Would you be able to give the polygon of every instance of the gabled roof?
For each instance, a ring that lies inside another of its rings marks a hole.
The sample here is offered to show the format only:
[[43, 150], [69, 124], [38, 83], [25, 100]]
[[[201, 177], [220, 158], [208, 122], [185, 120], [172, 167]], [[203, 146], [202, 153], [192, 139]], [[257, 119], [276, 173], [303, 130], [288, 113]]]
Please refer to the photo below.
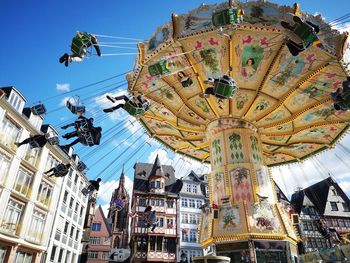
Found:
[[192, 170], [191, 171], [188, 175], [184, 176], [182, 180], [184, 181], [188, 181], [202, 183], [202, 181], [198, 175]]
[[164, 173], [162, 167], [160, 163], [159, 156], [157, 155], [151, 171], [150, 174], [150, 176], [164, 176]]
[[[155, 164], [143, 163], [136, 163], [134, 166], [135, 173], [134, 174], [134, 192], [138, 192], [149, 193], [149, 178], [154, 169]], [[175, 171], [173, 167], [168, 165], [161, 165], [159, 161], [158, 164], [163, 172], [165, 179], [165, 195], [170, 193], [177, 194], [181, 190], [182, 184], [182, 180], [177, 179], [175, 176]]]
[[0, 89], [4, 91], [7, 97], [9, 97], [12, 90], [13, 90], [25, 101], [23, 102], [27, 102], [27, 101], [23, 94], [18, 90], [14, 87], [13, 86], [10, 86], [6, 87], [0, 87]]
[[330, 177], [328, 178], [297, 192], [292, 195], [291, 202], [295, 207], [296, 211], [300, 214], [302, 207], [304, 202], [305, 196], [310, 200], [320, 214], [324, 214], [327, 202], [330, 186], [334, 187], [341, 198], [350, 206], [350, 200], [337, 183]]
[[[99, 214], [100, 212], [103, 219], [103, 221], [108, 231], [109, 235], [112, 235], [112, 231], [108, 222], [106, 218], [102, 209], [101, 205], [99, 205], [98, 209], [97, 207]], [[96, 210], [95, 214], [97, 212]]]

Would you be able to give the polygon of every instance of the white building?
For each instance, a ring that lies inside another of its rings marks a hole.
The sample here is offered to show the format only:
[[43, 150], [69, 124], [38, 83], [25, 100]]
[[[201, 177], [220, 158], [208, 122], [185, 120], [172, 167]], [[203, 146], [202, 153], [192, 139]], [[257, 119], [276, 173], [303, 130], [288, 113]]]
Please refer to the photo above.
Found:
[[180, 237], [180, 247], [178, 251], [178, 258], [180, 258], [181, 254], [185, 253], [187, 257], [187, 262], [190, 262], [191, 258], [197, 256], [202, 256], [203, 252], [198, 242], [198, 226], [200, 222], [201, 211], [200, 207], [206, 202], [209, 202], [208, 197], [207, 174], [200, 177], [194, 172], [192, 170], [189, 175], [185, 176], [182, 180], [183, 184], [182, 188], [179, 194], [180, 198]]
[[[80, 189], [88, 183], [85, 175], [77, 170], [78, 156], [71, 157], [71, 153], [67, 154], [59, 146], [55, 146], [48, 143], [42, 148], [31, 149], [28, 144], [17, 148], [14, 142], [23, 140], [32, 135], [47, 132], [51, 134], [58, 134], [50, 125], [42, 125], [43, 117], [33, 114], [29, 108], [24, 108], [26, 100], [20, 92], [13, 87], [0, 88], [0, 212], [0, 258], [0, 262], [77, 262], [79, 252], [87, 200], [80, 193]], [[48, 177], [42, 173], [59, 163], [72, 163], [70, 175], [63, 178]]]

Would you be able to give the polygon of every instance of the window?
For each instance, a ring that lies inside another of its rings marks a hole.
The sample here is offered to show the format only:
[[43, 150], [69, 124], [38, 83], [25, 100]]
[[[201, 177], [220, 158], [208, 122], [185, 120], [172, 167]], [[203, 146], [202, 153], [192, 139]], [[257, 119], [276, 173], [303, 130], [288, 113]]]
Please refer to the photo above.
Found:
[[197, 193], [197, 185], [192, 185], [192, 191], [193, 193]]
[[72, 210], [74, 202], [74, 198], [72, 196], [70, 199], [69, 208], [71, 208]]
[[167, 219], [167, 228], [173, 228], [174, 226], [174, 220], [172, 219]]
[[31, 186], [32, 176], [28, 173], [21, 169], [18, 170], [20, 171], [18, 171], [15, 183], [14, 190], [26, 196], [29, 194], [30, 186]]
[[25, 154], [24, 159], [32, 165], [36, 166], [37, 164], [38, 159], [41, 152], [41, 148], [32, 148], [29, 146], [28, 146]]
[[195, 200], [193, 199], [189, 199], [189, 207], [195, 208]]
[[71, 226], [70, 235], [68, 235], [72, 238], [73, 238], [75, 227], [73, 226]]
[[81, 218], [83, 215], [84, 207], [82, 205], [80, 208], [80, 214], [79, 214]]
[[342, 205], [345, 213], [346, 212], [350, 212], [349, 205], [346, 203], [342, 203]]
[[75, 207], [74, 212], [77, 214], [79, 210], [79, 203], [77, 202]]
[[334, 211], [338, 211], [338, 207], [336, 202], [330, 202], [331, 206], [331, 210]]
[[54, 261], [55, 257], [55, 255], [57, 248], [58, 247], [54, 246], [52, 248], [50, 257], [50, 261]]
[[196, 200], [196, 207], [199, 208], [202, 206], [202, 200]]
[[195, 230], [191, 230], [190, 233], [190, 242], [197, 242], [197, 231]]
[[16, 146], [14, 144], [14, 142], [16, 142], [19, 136], [20, 132], [20, 128], [17, 126], [11, 121], [7, 118], [5, 116], [0, 124], [0, 141], [4, 144], [10, 147], [10, 148], [14, 150], [16, 149]]
[[15, 262], [18, 263], [27, 263], [32, 262], [32, 254], [30, 253], [19, 251], [16, 252], [16, 257]]
[[164, 206], [164, 200], [162, 199], [151, 199], [151, 205], [154, 206]]
[[90, 237], [89, 239], [89, 243], [92, 245], [99, 245], [100, 243], [100, 237]]
[[185, 213], [181, 215], [181, 222], [184, 223], [188, 223], [188, 214], [185, 214]]
[[5, 212], [5, 215], [2, 222], [0, 226], [3, 230], [12, 234], [16, 234], [17, 228], [19, 224], [24, 208], [24, 204], [16, 201], [10, 198]]
[[188, 232], [182, 232], [182, 235], [181, 240], [184, 242], [188, 242], [189, 240]]
[[45, 171], [47, 171], [52, 168], [55, 167], [59, 163], [53, 156], [49, 155], [47, 158], [46, 166], [45, 167]]
[[337, 189], [331, 189], [334, 196], [338, 196], [338, 194], [336, 190]]
[[75, 237], [75, 240], [78, 241], [79, 237], [80, 231], [77, 229]]
[[8, 159], [5, 155], [0, 154], [0, 184], [4, 184], [6, 180], [9, 169], [10, 163], [9, 157]]
[[161, 189], [160, 181], [156, 181], [155, 183], [155, 187], [159, 189], [160, 187]]
[[156, 237], [154, 236], [150, 236], [150, 251], [155, 251], [155, 245]]
[[88, 258], [97, 259], [98, 257], [98, 251], [88, 251]]
[[183, 198], [181, 201], [181, 206], [184, 207], [188, 207], [188, 199], [187, 198]]
[[147, 237], [145, 237], [137, 236], [136, 241], [137, 247], [137, 251], [143, 251], [143, 252], [147, 251]]
[[67, 221], [66, 220], [64, 230], [64, 234], [67, 234], [69, 226], [69, 222]]
[[80, 176], [76, 173], [75, 175], [74, 184], [77, 185], [79, 177]]
[[159, 218], [158, 221], [159, 223], [159, 227], [163, 227], [164, 225], [164, 218]]
[[0, 262], [4, 262], [4, 259], [7, 251], [7, 247], [5, 246], [0, 246]]
[[103, 251], [102, 254], [102, 259], [109, 259], [110, 255], [110, 252], [108, 251]]
[[191, 184], [187, 184], [186, 191], [186, 192], [190, 193], [191, 191]]
[[195, 214], [190, 214], [190, 223], [192, 224], [196, 224], [196, 218]]
[[174, 201], [172, 200], [167, 200], [169, 201], [166, 201], [168, 209], [169, 208], [173, 208], [174, 206]]
[[139, 199], [138, 201], [138, 205], [141, 206], [146, 206], [146, 199]]
[[157, 238], [156, 251], [161, 252], [162, 250], [163, 237], [159, 236]]
[[63, 199], [63, 203], [66, 203], [68, 198], [68, 191], [65, 191]]
[[92, 229], [91, 227], [92, 231], [100, 231], [101, 229], [101, 224], [99, 223], [93, 223], [92, 225]]
[[65, 249], [61, 248], [59, 254], [58, 258], [58, 262], [62, 262], [62, 258], [64, 250]]
[[46, 182], [42, 181], [39, 187], [39, 190], [37, 196], [37, 201], [38, 201], [47, 206], [49, 206], [50, 201], [52, 193], [52, 187], [48, 184]]
[[46, 214], [36, 210], [34, 210], [31, 221], [31, 223], [30, 227], [28, 231], [28, 238], [33, 241], [39, 243], [41, 242], [45, 223]]
[[17, 111], [20, 111], [21, 109], [22, 103], [23, 105], [23, 100], [13, 91], [12, 90], [10, 97], [8, 101]]

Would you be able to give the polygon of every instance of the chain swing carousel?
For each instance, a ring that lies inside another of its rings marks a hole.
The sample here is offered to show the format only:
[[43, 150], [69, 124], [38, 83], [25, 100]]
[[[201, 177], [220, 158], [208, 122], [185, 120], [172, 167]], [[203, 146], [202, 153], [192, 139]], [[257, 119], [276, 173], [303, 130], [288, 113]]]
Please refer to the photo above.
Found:
[[158, 28], [149, 40], [138, 45], [139, 54], [135, 69], [127, 76], [130, 94], [141, 94], [151, 102], [150, 109], [136, 117], [149, 134], [176, 152], [211, 165], [212, 169], [209, 179], [210, 206], [203, 209], [199, 240], [201, 245], [207, 252], [211, 251], [212, 256], [193, 258], [198, 262], [295, 262], [298, 238], [288, 213], [277, 200], [275, 188], [268, 167], [276, 166], [301, 161], [335, 145], [349, 128], [350, 113], [347, 109], [346, 79], [349, 74], [346, 68], [350, 61], [350, 42], [346, 35], [332, 29], [320, 17], [301, 12], [297, 5], [291, 7], [261, 2], [234, 3], [230, 2], [213, 5], [204, 5], [184, 15], [172, 14], [172, 21]]

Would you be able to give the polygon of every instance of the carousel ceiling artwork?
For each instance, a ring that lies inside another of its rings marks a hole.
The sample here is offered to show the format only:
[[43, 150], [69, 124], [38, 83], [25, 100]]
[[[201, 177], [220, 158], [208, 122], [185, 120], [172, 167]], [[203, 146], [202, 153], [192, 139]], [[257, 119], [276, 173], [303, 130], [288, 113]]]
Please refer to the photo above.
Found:
[[[318, 16], [310, 15], [286, 6], [280, 6], [270, 3], [247, 2], [238, 4], [244, 11], [243, 22], [219, 27], [213, 25], [212, 19], [213, 13], [228, 7], [228, 3], [213, 5], [203, 5], [187, 14], [179, 15], [173, 14], [171, 22], [159, 28], [148, 41], [139, 44], [139, 58], [133, 72], [127, 76], [129, 84], [129, 91], [135, 94], [139, 93], [151, 100], [150, 110], [138, 118], [149, 134], [178, 153], [206, 162], [210, 162], [210, 154], [207, 136], [207, 126], [211, 121], [224, 117], [230, 117], [250, 123], [257, 128], [261, 138], [265, 165], [272, 166], [302, 160], [334, 145], [349, 128], [350, 111], [336, 110], [330, 94], [340, 88], [348, 75], [347, 66], [350, 62], [350, 43], [347, 35], [332, 29]], [[296, 56], [291, 53], [287, 44], [291, 32], [280, 24], [283, 19], [292, 21], [296, 11], [301, 18], [316, 24], [320, 29], [317, 35], [321, 44], [310, 46]], [[224, 99], [213, 96], [201, 96], [207, 87], [205, 80], [224, 76], [230, 76], [236, 83], [238, 88], [231, 99]]]

